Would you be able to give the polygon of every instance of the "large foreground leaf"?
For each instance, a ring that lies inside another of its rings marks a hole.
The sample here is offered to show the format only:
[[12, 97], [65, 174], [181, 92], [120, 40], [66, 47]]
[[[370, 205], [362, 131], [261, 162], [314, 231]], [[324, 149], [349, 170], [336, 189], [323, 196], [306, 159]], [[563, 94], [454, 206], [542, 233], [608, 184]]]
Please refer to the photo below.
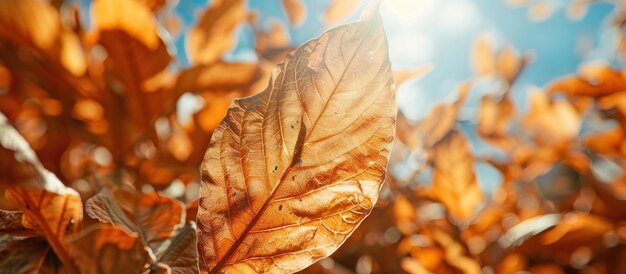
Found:
[[298, 271], [335, 251], [370, 212], [377, 200], [380, 187], [384, 179], [395, 125], [396, 107], [393, 79], [388, 58], [387, 44], [380, 17], [370, 8], [362, 21], [330, 30], [317, 39], [310, 41], [289, 55], [275, 71], [266, 90], [257, 95], [235, 101], [214, 134], [202, 166], [203, 181], [198, 211], [198, 247], [201, 273], [271, 272], [277, 273]]

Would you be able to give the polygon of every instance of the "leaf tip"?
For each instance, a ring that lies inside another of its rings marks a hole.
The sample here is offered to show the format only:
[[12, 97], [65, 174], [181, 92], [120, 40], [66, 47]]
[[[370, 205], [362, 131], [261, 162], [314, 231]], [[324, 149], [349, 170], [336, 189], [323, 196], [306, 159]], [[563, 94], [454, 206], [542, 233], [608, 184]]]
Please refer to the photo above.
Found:
[[371, 0], [367, 5], [363, 11], [361, 15], [361, 20], [364, 21], [369, 21], [381, 17], [380, 12], [380, 6], [381, 0]]

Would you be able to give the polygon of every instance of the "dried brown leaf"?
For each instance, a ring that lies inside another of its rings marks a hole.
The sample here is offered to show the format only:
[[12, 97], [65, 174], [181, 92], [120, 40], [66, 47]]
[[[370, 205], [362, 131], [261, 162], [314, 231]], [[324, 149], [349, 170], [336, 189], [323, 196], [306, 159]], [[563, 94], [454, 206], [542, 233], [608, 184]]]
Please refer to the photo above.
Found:
[[478, 120], [477, 131], [480, 137], [486, 141], [506, 151], [511, 150], [514, 144], [514, 138], [509, 133], [509, 127], [515, 115], [515, 107], [508, 97], [501, 98], [500, 100], [492, 96], [484, 96], [481, 101], [480, 107], [478, 113]]
[[203, 183], [201, 188], [198, 216], [199, 231], [198, 242], [201, 273], [238, 271], [275, 272], [279, 273], [297, 271], [330, 254], [348, 237], [371, 210], [377, 199], [379, 189], [384, 178], [393, 135], [396, 111], [395, 96], [386, 43], [380, 17], [370, 14], [362, 21], [334, 29], [300, 47], [276, 69], [266, 90], [258, 95], [235, 101], [213, 136], [202, 166]]
[[453, 131], [434, 147], [433, 152], [433, 181], [430, 190], [431, 196], [442, 202], [448, 210], [450, 215], [458, 221], [468, 221], [474, 216], [479, 206], [483, 203], [484, 195], [476, 180], [474, 172], [474, 161], [471, 154], [469, 143], [461, 133]]
[[515, 50], [511, 46], [507, 46], [500, 50], [498, 56], [496, 66], [498, 72], [506, 81], [510, 83], [516, 78], [520, 71], [524, 62], [524, 61]]
[[18, 211], [14, 211], [0, 210], [0, 235], [5, 234], [17, 236], [21, 236], [34, 235], [34, 231], [26, 228], [22, 223], [23, 216], [22, 212]]
[[288, 18], [292, 25], [297, 26], [301, 25], [304, 21], [306, 18], [306, 9], [304, 5], [301, 1], [302, 0], [282, 0], [283, 7], [285, 8]]
[[67, 247], [64, 242], [65, 237], [80, 230], [83, 214], [82, 202], [77, 192], [70, 188], [64, 186], [54, 174], [44, 168], [33, 151], [28, 144], [8, 122], [5, 116], [0, 114], [0, 176], [0, 183], [7, 187], [5, 194], [9, 200], [19, 206], [23, 213], [22, 224], [27, 228], [35, 231], [45, 237], [55, 252], [68, 268], [70, 273], [76, 273], [72, 266]]
[[22, 1], [0, 1], [0, 39], [5, 39], [12, 40], [18, 44], [33, 45], [41, 49], [50, 49], [58, 39], [59, 32], [61, 31], [61, 24], [58, 12], [56, 11], [54, 7], [43, 1], [31, 0], [26, 0]]
[[194, 274], [198, 273], [198, 261], [196, 237], [197, 230], [195, 222], [189, 223], [179, 230], [176, 236], [172, 237], [171, 242], [166, 250], [159, 254], [157, 254], [158, 261], [162, 264], [166, 265], [169, 269], [171, 274]]
[[579, 71], [579, 75], [566, 77], [551, 84], [547, 91], [552, 92], [558, 92], [573, 96], [586, 96], [593, 97], [602, 96], [626, 90], [626, 73], [609, 67], [604, 65], [583, 65]]
[[480, 36], [474, 43], [474, 47], [472, 53], [472, 60], [474, 67], [474, 69], [480, 76], [491, 75], [495, 74], [498, 71], [496, 66], [497, 60], [496, 55], [493, 46], [486, 36]]
[[336, 23], [340, 21], [352, 13], [360, 2], [360, 0], [332, 0], [328, 7], [327, 7], [325, 15], [324, 20], [327, 24], [331, 24]]
[[[105, 64], [110, 73], [122, 82], [123, 87], [113, 81], [107, 83], [111, 91], [122, 89], [125, 101], [116, 106], [125, 119], [130, 118], [131, 127], [141, 133], [162, 111], [163, 101], [168, 101], [170, 94], [163, 94], [159, 92], [148, 92], [144, 83], [164, 70], [170, 62], [171, 58], [164, 42], [158, 35], [157, 26], [153, 15], [149, 8], [139, 1], [112, 0], [97, 0], [92, 5], [93, 22], [95, 29], [93, 39], [100, 43], [106, 50], [107, 58]], [[111, 145], [108, 147], [116, 158], [122, 156], [116, 151], [122, 148]], [[122, 127], [123, 123], [116, 121], [108, 121], [111, 126]], [[105, 116], [111, 120], [116, 120], [116, 113], [112, 113]]]
[[0, 239], [0, 269], [2, 273], [20, 274], [41, 273], [64, 273], [63, 268], [57, 258], [44, 238], [38, 237], [32, 237], [21, 239], [3, 236]]
[[394, 71], [394, 75], [396, 86], [400, 86], [407, 81], [413, 79], [420, 78], [432, 71], [433, 67], [432, 65], [425, 65], [412, 69]]
[[289, 38], [284, 25], [279, 22], [271, 21], [270, 26], [268, 31], [264, 31], [255, 27], [255, 50], [258, 56], [275, 64], [276, 64], [283, 60], [289, 52], [293, 50], [290, 45]]
[[68, 238], [67, 242], [71, 246], [74, 253], [75, 261], [82, 274], [134, 274], [141, 273], [145, 269], [145, 265], [149, 262], [149, 255], [138, 235], [125, 229], [108, 225], [101, 224], [90, 227], [78, 234]]
[[216, 0], [211, 2], [211, 6], [203, 13], [197, 25], [188, 32], [186, 39], [186, 49], [189, 59], [192, 64], [209, 64], [220, 60], [222, 55], [232, 48], [235, 44], [234, 38], [234, 32], [237, 26], [246, 21], [246, 12], [245, 1], [241, 0]]
[[523, 119], [522, 124], [529, 133], [545, 144], [561, 144], [573, 140], [579, 133], [582, 123], [580, 114], [577, 111], [568, 101], [562, 100], [552, 100], [546, 93], [539, 91], [533, 91], [530, 95], [530, 108], [527, 114]]
[[86, 203], [86, 210], [89, 216], [102, 222], [112, 224], [137, 233], [145, 245], [155, 249], [165, 240], [172, 236], [178, 227], [183, 224], [185, 212], [183, 211], [184, 205], [179, 201], [153, 193], [144, 194], [133, 191], [122, 189], [115, 189], [112, 191], [104, 190], [90, 199]]

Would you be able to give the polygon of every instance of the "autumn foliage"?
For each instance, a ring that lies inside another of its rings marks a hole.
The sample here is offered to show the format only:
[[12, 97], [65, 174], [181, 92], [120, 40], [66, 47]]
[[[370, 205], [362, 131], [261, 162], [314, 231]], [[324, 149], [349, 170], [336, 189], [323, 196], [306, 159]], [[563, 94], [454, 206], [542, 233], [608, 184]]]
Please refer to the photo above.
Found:
[[[176, 1], [123, 0], [93, 0], [85, 11], [72, 1], [0, 0], [0, 273], [290, 273], [618, 273], [626, 273], [626, 69], [597, 63], [581, 65], [577, 74], [554, 80], [546, 87], [527, 91], [527, 109], [520, 109], [511, 94], [520, 75], [530, 68], [534, 56], [507, 46], [496, 47], [489, 39], [479, 36], [470, 48], [475, 75], [458, 85], [454, 100], [433, 105], [425, 119], [414, 121], [396, 108], [396, 88], [427, 74], [437, 63], [393, 72], [377, 0], [364, 9], [359, 20], [333, 28], [297, 47], [289, 41], [281, 24], [263, 28], [244, 0], [215, 0], [199, 14], [191, 28], [181, 31], [180, 19], [170, 8]], [[257, 62], [231, 62], [224, 56], [236, 46], [235, 32], [243, 25], [251, 27]], [[333, 0], [321, 16], [328, 25], [337, 24], [356, 9], [360, 0]], [[281, 0], [289, 24], [301, 26], [310, 14], [302, 0]], [[474, 116], [463, 115], [466, 102], [486, 78], [496, 81], [496, 92], [484, 93]], [[531, 20], [545, 20], [551, 13], [543, 1], [508, 1], [512, 6], [527, 7]], [[502, 180], [491, 190], [479, 185], [478, 165], [492, 167]], [[568, 16], [579, 19], [595, 1], [573, 1], [566, 7]], [[626, 36], [626, 7], [615, 1], [614, 28]], [[171, 52], [173, 37], [184, 37], [187, 65]], [[490, 152], [478, 154], [473, 147], [477, 139]], [[622, 57], [626, 57], [625, 36], [616, 47]]]

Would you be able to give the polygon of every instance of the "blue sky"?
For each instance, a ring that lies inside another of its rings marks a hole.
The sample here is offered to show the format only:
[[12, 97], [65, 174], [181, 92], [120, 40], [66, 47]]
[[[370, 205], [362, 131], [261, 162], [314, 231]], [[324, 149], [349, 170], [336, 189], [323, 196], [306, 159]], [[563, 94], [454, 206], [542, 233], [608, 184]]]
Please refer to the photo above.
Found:
[[[486, 36], [497, 46], [510, 44], [520, 51], [534, 54], [534, 61], [529, 64], [514, 86], [511, 95], [519, 111], [525, 111], [528, 88], [543, 87], [552, 80], [575, 72], [581, 63], [593, 61], [616, 64], [614, 36], [610, 27], [613, 4], [593, 4], [581, 20], [574, 21], [568, 18], [565, 11], [566, 0], [543, 0], [552, 4], [554, 11], [546, 20], [539, 22], [530, 21], [527, 7], [511, 7], [503, 0], [384, 0], [381, 9], [389, 42], [392, 65], [395, 69], [412, 68], [430, 64], [435, 68], [424, 77], [401, 86], [398, 91], [399, 107], [410, 119], [424, 118], [434, 104], [455, 99], [456, 85], [473, 75], [470, 54], [474, 40], [480, 35]], [[331, 0], [302, 0], [307, 8], [307, 17], [304, 23], [297, 27], [289, 25], [280, 0], [248, 0], [249, 8], [258, 12], [260, 24], [267, 29], [272, 22], [283, 22], [294, 46], [316, 37], [331, 26], [323, 22], [324, 12]], [[462, 112], [469, 113], [468, 121], [459, 123], [461, 128], [471, 140], [474, 153], [479, 154], [494, 152], [475, 136], [471, 119], [477, 108], [481, 97], [487, 92], [496, 90], [493, 79], [482, 79], [479, 85], [471, 92]], [[230, 61], [255, 61], [254, 40], [250, 26], [242, 26], [237, 33], [237, 45], [225, 58]], [[183, 33], [196, 22], [202, 12], [209, 4], [211, 0], [181, 0], [173, 9], [183, 23]], [[497, 171], [485, 164], [477, 164], [476, 169], [480, 183], [488, 190], [499, 183], [500, 177]], [[176, 54], [177, 66], [183, 67], [187, 66], [183, 35], [179, 35], [169, 49]], [[345, 23], [357, 19], [368, 0], [364, 0], [347, 18], [337, 24]], [[90, 0], [77, 0], [83, 9], [88, 10]]]
[[[573, 21], [566, 16], [564, 8], [565, 1], [553, 0], [554, 13], [547, 19], [541, 22], [532, 22], [528, 17], [526, 7], [511, 7], [503, 0], [385, 0], [381, 8], [390, 45], [390, 57], [394, 68], [411, 68], [428, 64], [434, 65], [434, 69], [425, 77], [401, 87], [399, 91], [400, 107], [410, 118], [417, 119], [423, 117], [434, 103], [454, 99], [455, 85], [472, 75], [470, 52], [474, 39], [479, 35], [485, 35], [497, 45], [511, 44], [521, 52], [531, 52], [535, 58], [518, 81], [513, 94], [523, 109], [527, 89], [533, 86], [543, 87], [551, 80], [575, 72], [581, 62], [591, 60], [612, 61], [610, 34], [607, 30], [608, 16], [614, 7], [609, 4], [593, 5], [581, 20]], [[280, 0], [248, 0], [249, 9], [259, 12], [261, 25], [268, 27], [271, 22], [282, 22], [287, 29], [294, 46], [316, 37], [330, 26], [323, 23], [324, 11], [331, 0], [303, 0], [308, 12], [305, 22], [300, 26], [294, 27], [286, 23], [286, 17]], [[252, 30], [247, 26], [239, 28], [237, 46], [227, 55], [227, 59], [233, 61], [254, 61]], [[187, 27], [199, 16], [200, 12], [211, 1], [201, 0], [182, 0], [175, 9]], [[176, 40], [176, 51], [182, 66], [186, 65], [183, 38]], [[357, 19], [367, 1], [361, 1], [360, 6], [340, 24]], [[597, 50], [581, 54], [580, 48], [583, 43]], [[468, 103], [477, 102], [481, 94], [474, 94]]]

